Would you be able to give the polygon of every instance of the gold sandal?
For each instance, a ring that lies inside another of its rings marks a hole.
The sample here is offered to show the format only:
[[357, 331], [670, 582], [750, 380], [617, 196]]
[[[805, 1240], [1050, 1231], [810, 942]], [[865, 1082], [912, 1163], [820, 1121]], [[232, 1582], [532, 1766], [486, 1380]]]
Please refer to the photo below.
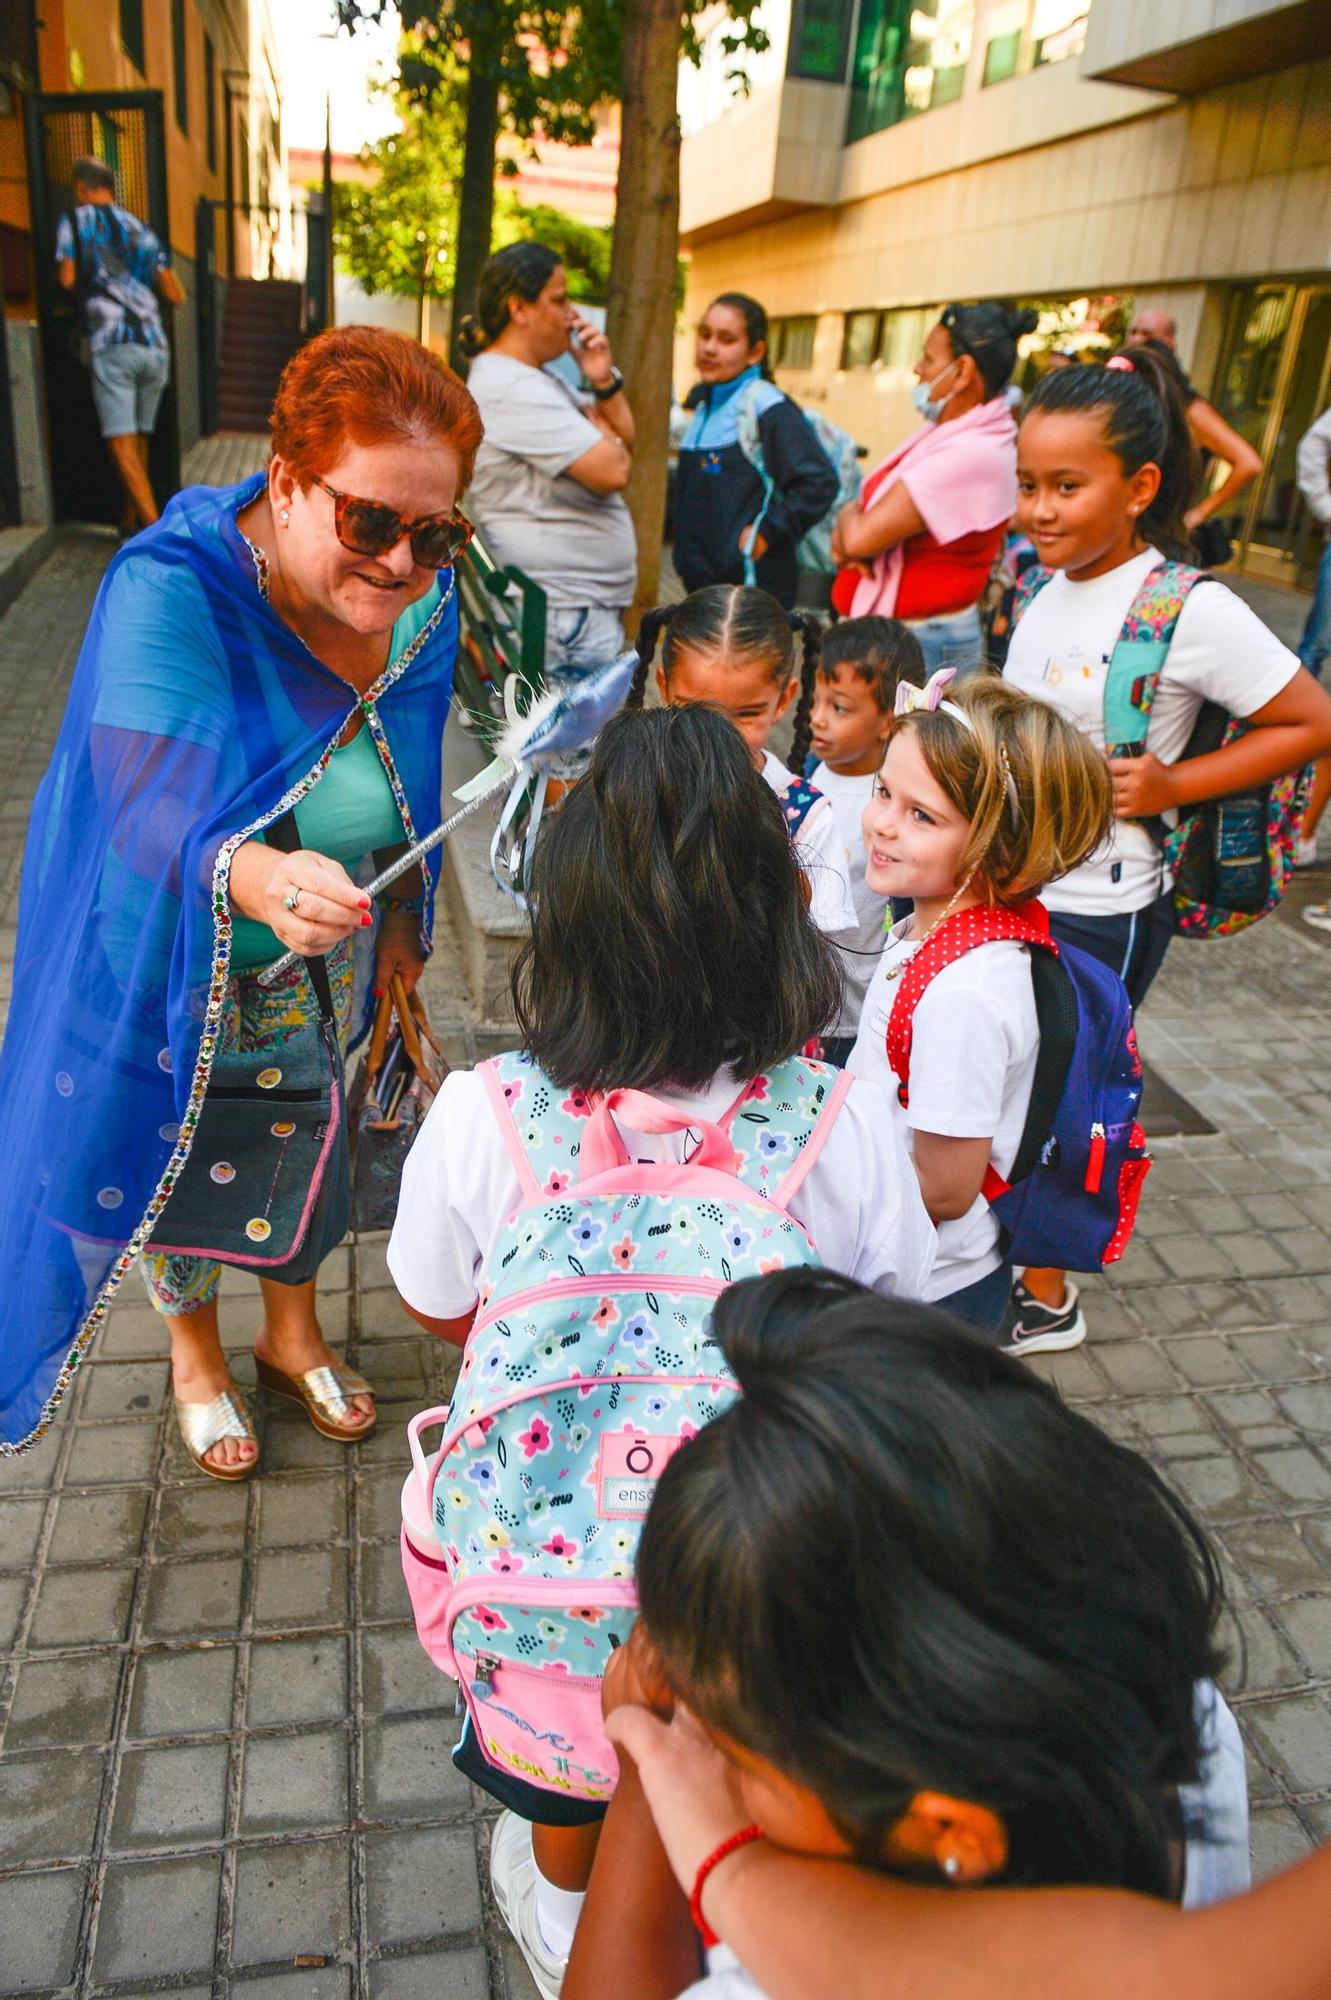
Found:
[[257, 1449], [252, 1459], [225, 1466], [206, 1462], [205, 1453], [229, 1436], [258, 1446], [258, 1439], [246, 1406], [238, 1390], [231, 1385], [206, 1404], [174, 1400], [175, 1414], [185, 1448], [198, 1470], [215, 1479], [226, 1482], [234, 1482], [250, 1478], [260, 1461]]
[[328, 1365], [317, 1367], [296, 1375], [278, 1369], [255, 1354], [257, 1381], [267, 1390], [304, 1406], [314, 1428], [323, 1436], [341, 1442], [351, 1442], [369, 1435], [377, 1421], [377, 1412], [372, 1411], [365, 1421], [349, 1426], [345, 1420], [350, 1411], [352, 1397], [374, 1393], [361, 1375], [344, 1367]]

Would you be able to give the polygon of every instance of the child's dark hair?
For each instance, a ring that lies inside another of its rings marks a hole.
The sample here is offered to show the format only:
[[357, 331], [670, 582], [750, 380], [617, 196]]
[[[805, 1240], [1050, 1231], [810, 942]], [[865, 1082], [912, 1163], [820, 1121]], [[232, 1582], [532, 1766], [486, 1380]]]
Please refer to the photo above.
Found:
[[770, 360], [770, 344], [768, 316], [763, 306], [751, 296], [738, 292], [726, 292], [713, 299], [711, 306], [722, 306], [737, 312], [743, 319], [750, 349], [762, 342], [765, 350], [760, 363], [760, 370], [764, 379], [773, 380], [773, 375]]
[[972, 304], [951, 304], [942, 311], [938, 322], [949, 338], [955, 356], [970, 354], [980, 375], [988, 398], [1001, 394], [1011, 380], [1017, 361], [1019, 337], [1036, 329], [1040, 315], [1033, 309], [1018, 309], [996, 301], [983, 301]]
[[1087, 413], [1101, 417], [1105, 442], [1130, 477], [1148, 463], [1157, 466], [1161, 478], [1157, 495], [1138, 519], [1141, 535], [1168, 557], [1191, 560], [1190, 537], [1182, 519], [1198, 485], [1199, 463], [1188, 425], [1179, 372], [1144, 345], [1120, 350], [1106, 365], [1080, 365], [1048, 372], [1037, 384], [1023, 412], [1023, 423], [1036, 411], [1052, 414]]
[[916, 636], [903, 622], [893, 618], [875, 615], [842, 620], [821, 636], [819, 673], [830, 679], [843, 666], [870, 687], [880, 713], [887, 714], [893, 711], [897, 687], [903, 679], [922, 686], [926, 677], [923, 651]]
[[711, 1324], [743, 1394], [668, 1463], [644, 1526], [636, 1568], [642, 1617], [672, 1687], [710, 1724], [814, 1791], [862, 1860], [882, 1866], [882, 1839], [920, 1789], [988, 1806], [1008, 1828], [1007, 1885], [1095, 1884], [1169, 1896], [1178, 1888], [1170, 1842], [1184, 1832], [1176, 1788], [1197, 1782], [1202, 1754], [1193, 1690], [1219, 1667], [1212, 1634], [1221, 1599], [1216, 1561], [1199, 1528], [1146, 1462], [1065, 1405], [1052, 1387], [933, 1308], [886, 1299], [829, 1271], [799, 1270], [738, 1284], [719, 1296]]
[[668, 684], [674, 658], [680, 650], [770, 661], [772, 682], [783, 684], [790, 678], [794, 659], [793, 634], [800, 633], [802, 640], [799, 696], [792, 724], [791, 768], [801, 771], [809, 753], [813, 697], [821, 658], [822, 626], [811, 614], [786, 611], [768, 591], [737, 584], [714, 584], [695, 591], [680, 603], [659, 607], [645, 614], [636, 639], [638, 661], [628, 698], [629, 707], [641, 707], [650, 668], [658, 643], [662, 643], [662, 667]]
[[808, 917], [806, 888], [777, 801], [730, 720], [698, 703], [673, 708], [622, 712], [600, 731], [587, 773], [543, 823], [532, 864], [532, 931], [514, 966], [512, 989], [525, 1047], [557, 1083], [573, 1089], [704, 1087], [725, 1064], [746, 1079], [789, 1057], [836, 1016], [843, 984], [835, 954]]
[[530, 303], [537, 299], [562, 261], [558, 252], [533, 240], [509, 244], [489, 257], [482, 268], [478, 282], [476, 314], [465, 314], [459, 323], [458, 338], [462, 352], [469, 357], [478, 354], [503, 331], [510, 321], [509, 301], [515, 295]]

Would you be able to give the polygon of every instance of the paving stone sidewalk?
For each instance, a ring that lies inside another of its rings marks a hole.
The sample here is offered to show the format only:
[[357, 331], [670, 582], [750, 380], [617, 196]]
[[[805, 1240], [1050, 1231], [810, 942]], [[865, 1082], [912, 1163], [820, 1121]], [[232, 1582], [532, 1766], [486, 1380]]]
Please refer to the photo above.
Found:
[[[174, 1434], [158, 1320], [132, 1283], [47, 1441], [0, 1472], [0, 1994], [86, 2000], [156, 1994], [206, 2000], [529, 2000], [533, 1990], [497, 1920], [485, 1876], [488, 1806], [451, 1768], [452, 1706], [411, 1629], [396, 1545], [405, 1417], [447, 1391], [448, 1357], [404, 1320], [387, 1281], [382, 1238], [339, 1250], [326, 1269], [324, 1325], [381, 1391], [381, 1425], [365, 1445], [346, 1451], [263, 1399], [263, 1477], [229, 1489], [196, 1476]], [[1326, 1004], [1331, 945], [1284, 916], [1224, 944], [1176, 946], [1142, 1023], [1147, 1058], [1218, 1128], [1212, 1135], [1160, 1141], [1136, 1243], [1111, 1280], [1088, 1286], [1089, 1344], [1042, 1365], [1072, 1400], [1151, 1457], [1215, 1532], [1230, 1589], [1231, 1689], [1250, 1751], [1257, 1867], [1279, 1866], [1331, 1831], [1331, 1033]], [[0, 625], [0, 982], [10, 975], [19, 850], [28, 801], [43, 768], [108, 540], [71, 533]], [[228, 1277], [222, 1327], [241, 1383], [251, 1387], [255, 1287]], [[459, 1057], [471, 1046], [444, 939], [429, 994]]]

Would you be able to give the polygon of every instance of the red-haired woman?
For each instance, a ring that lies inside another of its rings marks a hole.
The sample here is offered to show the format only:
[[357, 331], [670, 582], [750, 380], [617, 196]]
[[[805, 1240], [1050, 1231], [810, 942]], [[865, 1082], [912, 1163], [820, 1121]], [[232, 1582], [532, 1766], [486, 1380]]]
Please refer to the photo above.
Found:
[[[288, 364], [274, 404], [269, 468], [236, 488], [188, 490], [114, 561], [98, 595], [51, 768], [38, 795], [25, 862], [13, 1004], [0, 1066], [0, 1143], [7, 1165], [0, 1211], [0, 1267], [8, 1293], [0, 1366], [0, 1451], [38, 1437], [135, 1256], [169, 1329], [177, 1419], [194, 1464], [218, 1479], [245, 1478], [258, 1462], [257, 1436], [219, 1343], [216, 1258], [186, 1252], [217, 1237], [180, 1220], [214, 1184], [234, 1207], [236, 1164], [191, 1156], [218, 1054], [242, 1050], [272, 1054], [255, 1083], [278, 1092], [284, 1054], [332, 1011], [344, 1049], [352, 1017], [353, 939], [373, 942], [362, 1012], [393, 972], [413, 987], [429, 950], [434, 883], [427, 864], [373, 911], [354, 873], [434, 824], [457, 631], [451, 564], [470, 532], [456, 512], [482, 433], [475, 403], [458, 379], [416, 343], [380, 330], [349, 326], [319, 335]], [[301, 1403], [324, 1436], [354, 1441], [374, 1426], [373, 1394], [326, 1346], [316, 1313], [315, 1280], [266, 1261], [269, 1189], [255, 1185], [249, 1235], [263, 1300], [254, 1353], [260, 1383]], [[256, 1089], [254, 1116], [279, 1150], [294, 1124]], [[306, 956], [272, 988], [259, 984], [258, 972], [290, 946]]]

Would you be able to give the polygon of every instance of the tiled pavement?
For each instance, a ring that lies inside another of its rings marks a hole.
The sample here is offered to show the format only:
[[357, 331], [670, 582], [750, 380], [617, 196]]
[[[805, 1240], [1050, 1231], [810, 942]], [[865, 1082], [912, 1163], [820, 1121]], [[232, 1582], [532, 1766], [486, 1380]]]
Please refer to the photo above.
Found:
[[[485, 1887], [486, 1807], [451, 1769], [448, 1692], [414, 1642], [395, 1543], [404, 1417], [446, 1389], [447, 1357], [404, 1321], [386, 1281], [381, 1239], [341, 1249], [326, 1268], [325, 1324], [383, 1395], [379, 1431], [352, 1452], [322, 1440], [295, 1415], [263, 1404], [264, 1475], [248, 1486], [223, 1488], [194, 1475], [164, 1408], [166, 1372], [156, 1318], [131, 1285], [49, 1439], [0, 1470], [0, 1994], [312, 2000], [529, 2000], [531, 1988], [506, 1944]], [[1137, 1242], [1111, 1281], [1089, 1286], [1090, 1344], [1043, 1367], [1108, 1429], [1146, 1451], [1215, 1531], [1230, 1587], [1231, 1687], [1251, 1753], [1256, 1863], [1267, 1870], [1331, 1832], [1331, 1056], [1326, 943], [1283, 916], [1225, 944], [1176, 946], [1142, 1024], [1148, 1058], [1218, 1129], [1210, 1136], [1160, 1141]], [[0, 976], [11, 965], [18, 850], [27, 802], [45, 760], [75, 647], [108, 543], [71, 535], [0, 626]], [[229, 1282], [222, 1322], [243, 1383], [256, 1298], [250, 1282]], [[443, 947], [431, 999], [459, 1049], [463, 1022]]]

